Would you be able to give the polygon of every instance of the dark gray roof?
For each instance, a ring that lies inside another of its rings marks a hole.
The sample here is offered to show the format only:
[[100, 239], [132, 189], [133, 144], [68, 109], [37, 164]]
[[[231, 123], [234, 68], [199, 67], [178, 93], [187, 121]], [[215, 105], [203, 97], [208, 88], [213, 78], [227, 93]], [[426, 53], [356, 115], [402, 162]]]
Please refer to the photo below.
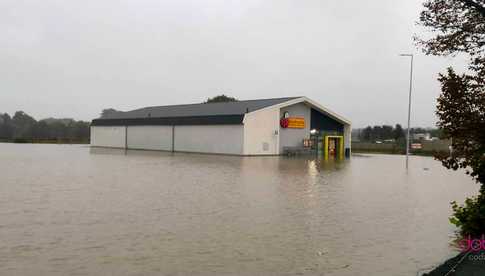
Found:
[[100, 119], [106, 120], [113, 119], [128, 119], [151, 118], [161, 118], [184, 117], [210, 116], [229, 115], [240, 115], [260, 109], [285, 102], [300, 97], [287, 97], [283, 98], [276, 98], [268, 99], [250, 100], [231, 102], [212, 103], [192, 104], [179, 105], [159, 106], [147, 107], [130, 111], [114, 113]]

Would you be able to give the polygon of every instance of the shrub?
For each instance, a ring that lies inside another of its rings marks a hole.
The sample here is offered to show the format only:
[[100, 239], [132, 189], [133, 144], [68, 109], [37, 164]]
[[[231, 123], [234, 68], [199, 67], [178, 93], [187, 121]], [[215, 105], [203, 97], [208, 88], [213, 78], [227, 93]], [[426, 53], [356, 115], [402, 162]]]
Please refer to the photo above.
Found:
[[465, 236], [479, 237], [484, 234], [485, 224], [485, 189], [483, 185], [479, 195], [471, 198], [466, 199], [463, 205], [458, 205], [454, 200], [452, 203], [453, 215], [450, 219], [450, 222], [460, 228], [460, 235]]

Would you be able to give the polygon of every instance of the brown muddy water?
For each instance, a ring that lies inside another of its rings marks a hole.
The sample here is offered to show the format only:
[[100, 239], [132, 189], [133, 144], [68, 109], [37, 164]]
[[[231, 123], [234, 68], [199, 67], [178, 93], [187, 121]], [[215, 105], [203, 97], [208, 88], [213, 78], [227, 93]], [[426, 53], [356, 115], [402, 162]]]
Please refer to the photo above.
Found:
[[409, 173], [404, 168], [404, 157], [388, 155], [359, 155], [343, 162], [324, 162], [301, 158], [220, 156], [98, 149], [77, 145], [32, 145], [0, 144], [0, 275], [294, 275], [416, 275], [418, 271], [438, 264], [455, 253], [450, 243], [455, 229], [449, 224], [450, 200], [461, 200], [477, 192], [478, 186], [461, 172], [448, 171], [430, 157], [411, 157]]

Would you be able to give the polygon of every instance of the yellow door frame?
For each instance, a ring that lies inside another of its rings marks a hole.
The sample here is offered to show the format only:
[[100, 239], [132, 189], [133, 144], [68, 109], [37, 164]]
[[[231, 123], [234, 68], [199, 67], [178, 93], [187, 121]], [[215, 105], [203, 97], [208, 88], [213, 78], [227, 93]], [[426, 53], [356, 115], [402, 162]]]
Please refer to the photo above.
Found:
[[324, 136], [324, 160], [328, 160], [329, 154], [328, 150], [329, 138], [334, 138], [338, 139], [338, 151], [339, 151], [338, 155], [339, 159], [344, 159], [344, 136], [332, 135], [327, 135], [329, 136]]

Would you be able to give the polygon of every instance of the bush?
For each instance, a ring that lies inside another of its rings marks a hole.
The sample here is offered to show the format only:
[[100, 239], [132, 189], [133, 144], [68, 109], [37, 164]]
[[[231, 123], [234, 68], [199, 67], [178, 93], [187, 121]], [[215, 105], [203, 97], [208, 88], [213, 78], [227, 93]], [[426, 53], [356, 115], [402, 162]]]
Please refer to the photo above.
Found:
[[453, 215], [450, 219], [450, 222], [460, 228], [460, 234], [465, 237], [469, 235], [472, 237], [479, 237], [484, 234], [485, 224], [485, 189], [483, 185], [479, 196], [474, 197], [466, 199], [464, 205], [458, 205], [455, 201], [451, 203], [453, 211]]

